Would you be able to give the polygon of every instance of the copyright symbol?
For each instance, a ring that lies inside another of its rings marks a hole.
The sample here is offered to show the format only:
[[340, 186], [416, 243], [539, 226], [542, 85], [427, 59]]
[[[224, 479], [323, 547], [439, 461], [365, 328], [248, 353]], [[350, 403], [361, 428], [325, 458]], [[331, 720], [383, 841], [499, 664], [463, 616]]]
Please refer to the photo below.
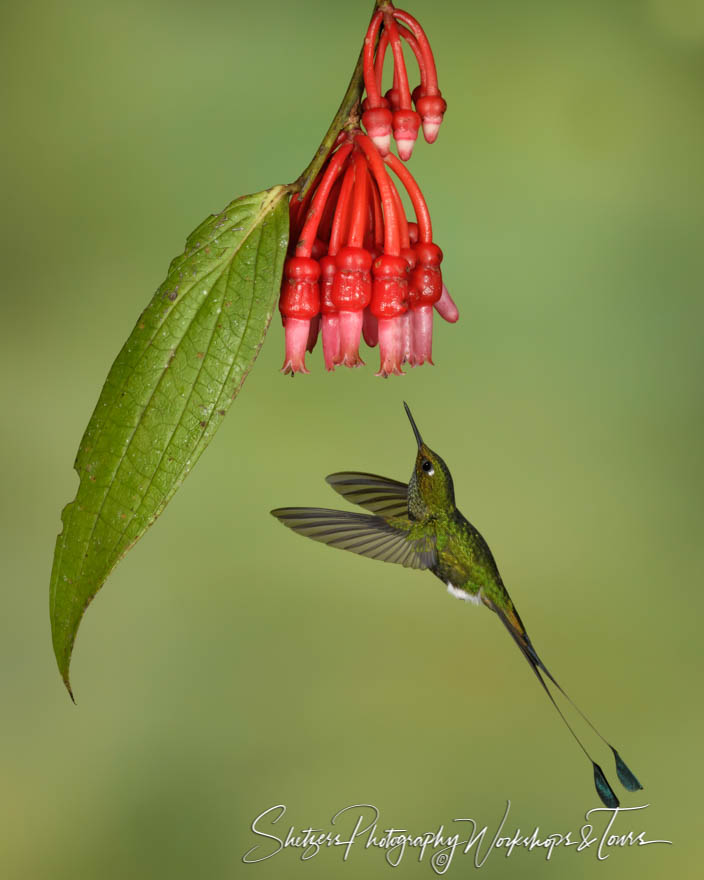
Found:
[[448, 864], [450, 859], [449, 853], [445, 852], [438, 852], [433, 855], [431, 861], [432, 867], [436, 869], [441, 869], [445, 868]]

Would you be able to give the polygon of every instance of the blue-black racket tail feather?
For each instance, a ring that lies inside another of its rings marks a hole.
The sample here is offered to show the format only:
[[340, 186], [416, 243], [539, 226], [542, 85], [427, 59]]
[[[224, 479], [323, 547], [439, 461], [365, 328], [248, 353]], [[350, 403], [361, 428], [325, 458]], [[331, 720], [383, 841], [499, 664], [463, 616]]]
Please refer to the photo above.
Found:
[[600, 766], [593, 761], [594, 777], [595, 786], [598, 794], [604, 805], [611, 809], [619, 807], [619, 800], [608, 782]]
[[634, 792], [643, 789], [642, 785], [625, 763], [615, 748], [611, 747], [615, 758], [617, 774], [622, 785], [630, 792]]

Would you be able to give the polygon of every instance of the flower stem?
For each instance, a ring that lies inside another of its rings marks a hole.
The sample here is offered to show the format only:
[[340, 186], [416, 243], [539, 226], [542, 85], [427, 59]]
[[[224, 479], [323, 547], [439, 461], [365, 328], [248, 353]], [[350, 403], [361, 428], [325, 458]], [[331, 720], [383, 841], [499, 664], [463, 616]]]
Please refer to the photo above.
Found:
[[[337, 112], [327, 132], [309, 165], [291, 186], [292, 192], [299, 192], [303, 198], [315, 179], [340, 134], [345, 128], [357, 126], [360, 118], [360, 102], [364, 90], [363, 63], [364, 47], [361, 51], [348, 87]], [[386, 0], [375, 0], [373, 14], [379, 9], [383, 9], [393, 4]]]

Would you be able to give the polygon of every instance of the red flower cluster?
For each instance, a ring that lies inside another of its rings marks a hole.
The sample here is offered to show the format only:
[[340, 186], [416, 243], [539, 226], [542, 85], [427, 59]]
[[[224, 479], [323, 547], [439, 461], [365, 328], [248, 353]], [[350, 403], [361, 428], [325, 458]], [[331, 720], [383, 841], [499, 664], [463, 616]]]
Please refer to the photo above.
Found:
[[[293, 196], [290, 209], [291, 247], [285, 266], [279, 307], [284, 322], [286, 341], [284, 373], [307, 372], [304, 353], [314, 349], [321, 328], [325, 368], [362, 365], [358, 350], [362, 333], [369, 347], [379, 345], [381, 361], [379, 375], [401, 374], [404, 361], [416, 366], [432, 360], [433, 307], [449, 322], [457, 321], [458, 311], [441, 279], [442, 250], [433, 242], [430, 215], [420, 188], [404, 164], [389, 149], [392, 130], [401, 158], [409, 159], [420, 125], [429, 144], [434, 141], [446, 106], [439, 91], [433, 56], [422, 28], [412, 16], [389, 5], [374, 14], [364, 42], [364, 77], [366, 93], [361, 120], [369, 135], [356, 128], [342, 133], [322, 170], [304, 198]], [[400, 39], [406, 39], [418, 62], [422, 82], [411, 94]], [[385, 53], [390, 44], [394, 60], [394, 86], [382, 97], [380, 93]], [[408, 222], [400, 195], [388, 171], [396, 176], [410, 197], [416, 221]]]
[[[373, 16], [365, 38], [364, 51], [364, 78], [367, 97], [363, 103], [363, 125], [381, 153], [386, 156], [389, 150], [392, 129], [400, 158], [407, 161], [411, 156], [420, 125], [428, 144], [435, 141], [447, 106], [438, 87], [434, 57], [425, 33], [416, 19], [406, 12], [390, 5]], [[409, 44], [418, 64], [421, 81], [411, 94], [402, 48], [401, 36]], [[391, 44], [394, 63], [393, 87], [381, 96], [382, 77], [386, 51]], [[383, 26], [374, 57], [374, 47], [383, 22]], [[412, 101], [416, 108], [412, 110]]]

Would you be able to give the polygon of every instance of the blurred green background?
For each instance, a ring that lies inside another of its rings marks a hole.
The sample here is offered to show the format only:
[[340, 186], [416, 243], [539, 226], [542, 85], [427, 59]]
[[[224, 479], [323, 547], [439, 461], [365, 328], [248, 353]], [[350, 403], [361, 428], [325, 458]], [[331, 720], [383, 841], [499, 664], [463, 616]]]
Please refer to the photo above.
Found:
[[[482, 870], [485, 877], [698, 877], [701, 815], [702, 427], [704, 220], [704, 13], [698, 0], [410, 2], [431, 36], [449, 112], [435, 147], [420, 143], [410, 165], [430, 203], [447, 283], [461, 308], [461, 323], [436, 329], [436, 365], [387, 382], [375, 378], [376, 351], [364, 370], [325, 374], [317, 351], [311, 376], [288, 380], [279, 374], [284, 336], [276, 319], [257, 365], [219, 434], [157, 525], [118, 567], [86, 615], [72, 664], [77, 708], [63, 690], [51, 651], [47, 605], [49, 574], [61, 507], [76, 494], [72, 460], [110, 364], [191, 228], [239, 194], [294, 179], [310, 159], [346, 87], [371, 9], [365, 2], [84, 2], [11, 4], [4, 10], [0, 52], [4, 67], [2, 380], [4, 400], [0, 649], [4, 674], [0, 753], [0, 875], [4, 878], [164, 878], [389, 876], [381, 853], [354, 849], [343, 869], [339, 850], [302, 863], [295, 851], [247, 868], [240, 858], [256, 841], [248, 825], [263, 809], [283, 802], [290, 810], [280, 825], [330, 827], [331, 814], [350, 803], [371, 802], [381, 809], [381, 823], [423, 832], [465, 816], [494, 828], [510, 797], [509, 830], [576, 831], [596, 800], [584, 761], [495, 617], [451, 599], [434, 577], [328, 550], [285, 531], [267, 512], [286, 504], [336, 505], [323, 475], [345, 467], [409, 477], [415, 446], [400, 401], [407, 398], [425, 435], [453, 469], [460, 507], [486, 536], [534, 642], [561, 681], [619, 747], [647, 787], [622, 804], [652, 806], [617, 825], [676, 843], [614, 852], [603, 864], [590, 852], [493, 854]], [[399, 869], [409, 876], [434, 876], [410, 851]], [[468, 857], [452, 864], [449, 875], [473, 871]], [[608, 770], [612, 761], [588, 735]]]

